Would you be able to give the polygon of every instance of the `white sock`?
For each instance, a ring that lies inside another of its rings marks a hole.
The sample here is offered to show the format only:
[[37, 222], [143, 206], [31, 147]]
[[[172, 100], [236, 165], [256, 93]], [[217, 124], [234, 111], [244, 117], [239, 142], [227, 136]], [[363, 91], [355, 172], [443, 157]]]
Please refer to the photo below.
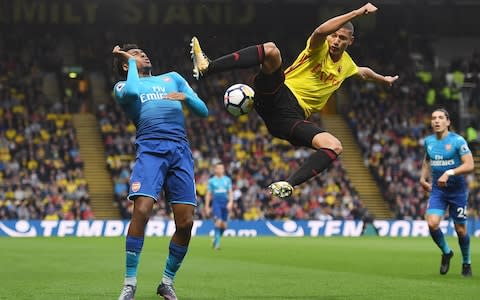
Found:
[[162, 282], [163, 283], [167, 285], [173, 285], [173, 279], [165, 275], [163, 275]]
[[126, 277], [124, 280], [124, 285], [129, 285], [136, 286], [137, 282], [137, 281], [136, 277]]

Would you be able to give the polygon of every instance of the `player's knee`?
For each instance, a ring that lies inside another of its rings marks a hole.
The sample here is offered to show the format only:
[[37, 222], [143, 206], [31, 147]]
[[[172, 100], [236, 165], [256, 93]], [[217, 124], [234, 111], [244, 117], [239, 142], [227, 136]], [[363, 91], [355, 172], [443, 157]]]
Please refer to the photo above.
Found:
[[338, 139], [334, 144], [332, 148], [333, 151], [338, 155], [340, 155], [343, 151], [343, 147], [340, 141]]
[[435, 230], [437, 230], [439, 227], [439, 222], [436, 220], [431, 219], [427, 219], [427, 223], [430, 231]]
[[264, 49], [264, 58], [262, 64], [262, 72], [269, 74], [271, 74], [279, 69], [281, 65], [282, 61], [280, 51], [273, 42], [268, 42], [264, 44], [263, 43]]
[[341, 143], [337, 139], [337, 142], [334, 142], [325, 147], [317, 147], [320, 148], [325, 148], [330, 149], [336, 153], [338, 157], [343, 151], [343, 147]]
[[463, 237], [467, 235], [467, 232], [465, 226], [462, 226], [457, 224], [456, 223], [455, 228], [457, 235]]
[[343, 151], [343, 147], [340, 141], [334, 136], [329, 133], [325, 132], [323, 132], [315, 135], [312, 141], [312, 146], [316, 149], [325, 148], [330, 149], [336, 153], [338, 155], [340, 155]]
[[149, 217], [151, 213], [153, 204], [148, 201], [143, 201], [137, 200], [134, 205], [135, 205], [134, 210], [134, 217], [145, 220], [145, 221], [148, 220]]
[[276, 43], [270, 42], [268, 42], [264, 44], [265, 57], [280, 57], [281, 55], [280, 51], [275, 44]]
[[182, 217], [177, 217], [175, 221], [176, 225], [176, 228], [177, 232], [184, 233], [190, 233], [193, 227], [193, 217], [191, 216], [180, 216]]

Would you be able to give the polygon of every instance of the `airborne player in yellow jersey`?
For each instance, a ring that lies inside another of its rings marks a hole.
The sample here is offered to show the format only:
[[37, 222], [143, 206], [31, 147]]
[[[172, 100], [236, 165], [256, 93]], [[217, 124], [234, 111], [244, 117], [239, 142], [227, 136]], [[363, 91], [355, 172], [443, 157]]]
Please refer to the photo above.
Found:
[[254, 79], [255, 99], [255, 109], [263, 119], [269, 131], [273, 136], [289, 141], [292, 145], [309, 147], [316, 150], [305, 162], [305, 163], [286, 180], [273, 183], [268, 187], [273, 195], [283, 198], [292, 195], [293, 187], [308, 180], [328, 167], [342, 152], [342, 144], [336, 137], [306, 119], [313, 113], [322, 109], [334, 91], [338, 89], [343, 81], [352, 75], [356, 75], [365, 80], [370, 80], [391, 85], [399, 76], [383, 76], [366, 67], [358, 67], [345, 50], [354, 40], [353, 34], [354, 30], [351, 19], [374, 12], [378, 9], [370, 2], [360, 8], [328, 20], [316, 28], [307, 41], [306, 47], [291, 66], [283, 71], [280, 51], [273, 42], [251, 46], [213, 60], [209, 59], [203, 52], [196, 37], [191, 40], [194, 77], [198, 78], [208, 75], [238, 68], [244, 68], [260, 65], [261, 69]]

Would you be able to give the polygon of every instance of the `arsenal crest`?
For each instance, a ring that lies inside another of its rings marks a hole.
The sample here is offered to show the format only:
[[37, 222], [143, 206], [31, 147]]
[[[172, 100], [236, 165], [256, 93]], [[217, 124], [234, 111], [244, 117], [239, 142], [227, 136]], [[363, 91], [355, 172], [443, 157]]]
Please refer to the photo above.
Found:
[[139, 182], [134, 182], [131, 184], [131, 188], [132, 192], [137, 192], [140, 188], [141, 187], [141, 183]]

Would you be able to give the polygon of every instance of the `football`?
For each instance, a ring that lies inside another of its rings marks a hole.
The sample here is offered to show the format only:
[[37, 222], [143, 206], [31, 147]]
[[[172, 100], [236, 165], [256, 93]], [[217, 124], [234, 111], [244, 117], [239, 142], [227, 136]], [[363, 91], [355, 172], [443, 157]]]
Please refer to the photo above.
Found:
[[243, 84], [236, 84], [229, 87], [226, 91], [224, 95], [224, 103], [225, 107], [229, 113], [236, 117], [249, 113], [253, 107], [254, 101], [254, 90], [250, 86]]

